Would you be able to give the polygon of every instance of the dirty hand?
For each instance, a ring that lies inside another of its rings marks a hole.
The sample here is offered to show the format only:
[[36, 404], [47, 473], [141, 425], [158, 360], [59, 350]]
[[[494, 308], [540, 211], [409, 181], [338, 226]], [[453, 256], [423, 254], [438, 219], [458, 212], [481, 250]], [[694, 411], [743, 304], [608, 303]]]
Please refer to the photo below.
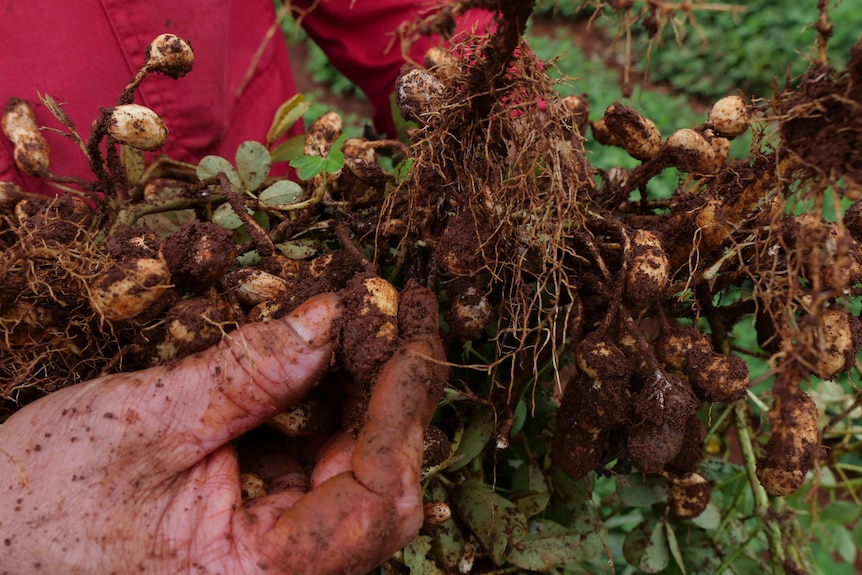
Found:
[[228, 443], [309, 392], [332, 358], [331, 324], [343, 313], [339, 298], [327, 293], [309, 301], [283, 320], [246, 326], [228, 335], [218, 346], [173, 365], [108, 376], [63, 389], [22, 409], [0, 426], [0, 551], [3, 572], [14, 573], [306, 573], [365, 573], [409, 541], [422, 525], [420, 471], [423, 431], [433, 413], [440, 387], [439, 370], [425, 359], [439, 349], [432, 333], [401, 348], [385, 365], [377, 381], [352, 458], [344, 458], [348, 472], [335, 474], [306, 493], [274, 493], [245, 506], [242, 502], [236, 453]]

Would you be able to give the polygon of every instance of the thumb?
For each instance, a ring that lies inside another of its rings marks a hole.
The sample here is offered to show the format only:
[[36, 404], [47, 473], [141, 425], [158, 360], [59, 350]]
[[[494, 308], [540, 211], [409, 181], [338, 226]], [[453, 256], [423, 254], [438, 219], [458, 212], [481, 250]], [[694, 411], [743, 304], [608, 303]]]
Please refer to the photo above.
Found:
[[186, 469], [231, 440], [253, 428], [305, 395], [317, 382], [331, 360], [333, 349], [334, 324], [342, 314], [342, 302], [333, 294], [322, 294], [309, 300], [284, 318], [270, 322], [248, 324], [226, 335], [218, 345], [174, 364], [136, 372], [110, 375], [77, 387], [92, 400], [99, 427], [114, 425], [115, 429], [101, 429], [107, 435], [140, 442], [136, 450], [127, 445], [126, 452], [162, 459], [168, 471]]

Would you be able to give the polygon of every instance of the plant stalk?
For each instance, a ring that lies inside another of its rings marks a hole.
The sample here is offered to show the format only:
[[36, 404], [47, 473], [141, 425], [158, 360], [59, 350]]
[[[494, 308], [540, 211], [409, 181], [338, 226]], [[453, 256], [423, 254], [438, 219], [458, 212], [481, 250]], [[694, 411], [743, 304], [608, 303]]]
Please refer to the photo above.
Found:
[[764, 525], [770, 552], [773, 575], [785, 575], [784, 567], [785, 555], [783, 546], [780, 526], [770, 513], [771, 507], [766, 491], [759, 481], [756, 474], [756, 461], [751, 436], [749, 432], [747, 421], [746, 404], [742, 401], [738, 401], [734, 406], [735, 423], [741, 451], [749, 481], [754, 497], [755, 514]]

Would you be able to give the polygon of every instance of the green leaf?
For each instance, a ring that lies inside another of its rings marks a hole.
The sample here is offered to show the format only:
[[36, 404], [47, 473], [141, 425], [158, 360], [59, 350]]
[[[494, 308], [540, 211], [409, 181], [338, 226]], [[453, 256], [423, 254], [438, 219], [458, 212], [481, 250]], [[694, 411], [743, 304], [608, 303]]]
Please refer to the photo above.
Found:
[[[241, 219], [234, 211], [230, 204], [226, 202], [217, 207], [212, 214], [212, 222], [226, 229], [231, 230], [239, 228], [243, 225]], [[249, 214], [253, 213], [246, 208]]]
[[526, 401], [525, 402], [522, 398], [516, 405], [513, 416], [513, 423], [510, 436], [514, 436], [520, 432], [526, 420], [528, 413], [528, 409]]
[[513, 503], [494, 492], [490, 486], [478, 479], [472, 478], [465, 481], [456, 491], [454, 500], [456, 511], [482, 544], [496, 565], [502, 565], [507, 546], [520, 540], [527, 531], [527, 520], [518, 510]]
[[552, 538], [565, 536], [571, 534], [570, 530], [562, 524], [549, 520], [540, 518], [529, 522], [527, 532], [521, 540], [521, 544], [532, 540], [544, 538]]
[[347, 138], [347, 134], [341, 134], [331, 146], [327, 154], [326, 161], [326, 171], [331, 173], [340, 170], [344, 164], [344, 155], [342, 151], [343, 145]]
[[844, 527], [851, 524], [859, 518], [862, 511], [858, 505], [851, 501], [836, 501], [821, 508], [818, 513], [819, 521], [824, 524], [836, 525]]
[[495, 429], [495, 420], [493, 411], [489, 408], [483, 407], [476, 411], [472, 416], [454, 456], [455, 460], [449, 467], [449, 471], [454, 471], [463, 467], [479, 455], [494, 433]]
[[597, 515], [594, 503], [591, 501], [584, 501], [573, 506], [571, 502], [568, 504], [574, 513], [568, 524], [571, 531], [584, 535], [597, 532], [604, 528]]
[[144, 152], [139, 149], [124, 145], [120, 145], [120, 154], [126, 177], [129, 185], [137, 184], [140, 180], [145, 170], [145, 165]]
[[279, 180], [274, 183], [261, 192], [258, 199], [262, 205], [268, 207], [285, 206], [296, 202], [298, 198], [302, 196], [304, 192], [303, 188], [295, 182], [288, 180]]
[[664, 480], [656, 476], [645, 476], [642, 474], [629, 474], [631, 475], [617, 476], [616, 480], [617, 484], [617, 492], [620, 498], [625, 505], [633, 507], [649, 507], [656, 503], [667, 501], [667, 488]]
[[271, 166], [271, 158], [268, 149], [260, 143], [255, 141], [246, 141], [239, 145], [236, 154], [236, 167], [244, 189], [251, 192], [260, 187], [269, 174]]
[[833, 534], [837, 542], [836, 549], [840, 557], [848, 564], [854, 564], [858, 553], [857, 545], [862, 545], [862, 541], [854, 541], [852, 534], [847, 528], [840, 528], [836, 527]]
[[335, 153], [327, 155], [325, 165], [324, 171], [328, 173], [332, 173], [336, 172], [342, 168], [344, 164], [344, 155], [340, 152]]
[[407, 135], [407, 131], [418, 126], [415, 122], [409, 121], [404, 118], [397, 103], [396, 94], [393, 92], [390, 96], [390, 107], [391, 115], [399, 137], [403, 142], [409, 142], [409, 139]]
[[685, 563], [684, 563], [681, 551], [675, 534], [670, 524], [663, 521], [667, 538], [668, 546], [673, 557], [682, 574], [686, 575]]
[[705, 530], [713, 530], [719, 527], [721, 523], [721, 514], [718, 508], [714, 503], [710, 502], [701, 514], [691, 519], [691, 523]]
[[239, 175], [232, 165], [225, 158], [214, 155], [207, 155], [199, 163], [196, 169], [197, 177], [202, 181], [206, 179], [214, 177], [221, 172], [225, 173], [234, 189], [237, 190], [242, 190], [242, 184]]
[[270, 153], [272, 163], [279, 162], [288, 162], [304, 155], [304, 142], [305, 138], [302, 134], [291, 138], [276, 146]]
[[515, 470], [512, 480], [512, 491], [518, 494], [526, 494], [547, 492], [547, 484], [541, 469], [535, 461], [529, 460], [523, 463]]
[[623, 553], [629, 564], [636, 568], [649, 573], [658, 573], [669, 566], [670, 558], [667, 539], [663, 523], [652, 517], [645, 520], [634, 528], [631, 532], [627, 534], [623, 543]]
[[270, 225], [269, 222], [269, 214], [264, 211], [257, 211], [251, 213], [253, 219], [259, 226], [265, 230], [269, 230]]
[[267, 144], [271, 145], [287, 133], [291, 126], [297, 122], [306, 112], [310, 108], [311, 104], [306, 102], [302, 94], [297, 94], [291, 98], [280, 106], [276, 112], [267, 134]]
[[403, 550], [403, 560], [411, 575], [444, 575], [434, 562], [426, 556], [431, 549], [431, 538], [425, 535], [421, 535], [414, 538]]
[[594, 481], [594, 474], [590, 474], [585, 478], [575, 481], [573, 480], [564, 472], [560, 468], [556, 467], [553, 471], [552, 481], [554, 486], [554, 491], [559, 494], [568, 501], [576, 501], [588, 499], [590, 496]]
[[528, 518], [532, 517], [542, 512], [547, 506], [550, 499], [550, 494], [546, 492], [538, 493], [526, 495], [522, 497], [513, 498], [513, 501], [521, 513]]
[[239, 267], [248, 267], [256, 265], [262, 260], [259, 254], [256, 250], [252, 250], [238, 256], [236, 262]]
[[458, 565], [464, 556], [467, 542], [467, 538], [460, 530], [454, 520], [450, 519], [443, 524], [433, 528], [433, 534], [432, 549], [434, 556], [439, 564], [448, 572], [452, 573], [457, 572]]
[[531, 522], [529, 529], [530, 534], [521, 541], [518, 546], [511, 549], [506, 558], [508, 562], [519, 568], [532, 571], [545, 571], [562, 566], [567, 564], [585, 562], [593, 558], [601, 549], [601, 539], [595, 534], [584, 536], [566, 531], [565, 527], [545, 521], [537, 525]]
[[400, 185], [409, 180], [411, 176], [414, 163], [414, 159], [410, 157], [407, 157], [396, 165], [394, 169], [394, 175], [396, 184]]
[[303, 156], [290, 161], [289, 165], [297, 170], [298, 175], [302, 180], [306, 181], [313, 178], [324, 171], [326, 167], [326, 159], [318, 156]]

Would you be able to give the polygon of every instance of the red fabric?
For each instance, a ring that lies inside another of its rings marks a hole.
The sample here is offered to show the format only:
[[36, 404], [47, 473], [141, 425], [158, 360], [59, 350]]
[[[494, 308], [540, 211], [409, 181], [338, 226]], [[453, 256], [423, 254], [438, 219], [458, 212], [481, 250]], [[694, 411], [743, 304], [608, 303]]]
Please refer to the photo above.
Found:
[[[184, 0], [135, 2], [119, 0], [81, 0], [61, 3], [42, 0], [10, 0], [0, 18], [0, 36], [3, 40], [4, 55], [0, 62], [0, 106], [11, 97], [27, 98], [34, 106], [40, 126], [61, 127], [39, 100], [37, 94], [47, 94], [62, 104], [84, 139], [88, 138], [90, 122], [98, 116], [100, 107], [110, 107], [144, 61], [145, 48], [156, 35], [169, 31], [190, 41], [195, 51], [195, 69], [180, 81], [151, 74], [136, 93], [136, 102], [149, 106], [162, 115], [171, 133], [167, 145], [158, 151], [176, 159], [194, 163], [207, 154], [218, 154], [232, 159], [238, 145], [247, 139], [263, 140], [276, 108], [296, 91], [284, 42], [277, 33], [269, 43], [242, 94], [237, 93], [263, 37], [276, 15], [271, 0]], [[425, 3], [400, 0], [323, 0], [302, 22], [311, 37], [320, 43], [335, 65], [364, 90], [378, 111], [374, 118], [377, 129], [392, 134], [393, 128], [389, 111], [389, 95], [403, 61], [394, 33], [398, 25], [424, 9]], [[60, 175], [93, 179], [83, 155], [75, 145], [54, 132], [43, 131], [52, 151], [51, 171]], [[17, 182], [32, 191], [54, 194], [56, 190], [37, 179], [19, 173], [12, 160], [12, 144], [0, 137], [0, 180]], [[431, 42], [426, 40], [414, 47], [411, 56], [419, 60]], [[463, 25], [488, 21], [487, 15], [474, 14]], [[311, 0], [296, 0], [294, 6], [307, 7]]]

